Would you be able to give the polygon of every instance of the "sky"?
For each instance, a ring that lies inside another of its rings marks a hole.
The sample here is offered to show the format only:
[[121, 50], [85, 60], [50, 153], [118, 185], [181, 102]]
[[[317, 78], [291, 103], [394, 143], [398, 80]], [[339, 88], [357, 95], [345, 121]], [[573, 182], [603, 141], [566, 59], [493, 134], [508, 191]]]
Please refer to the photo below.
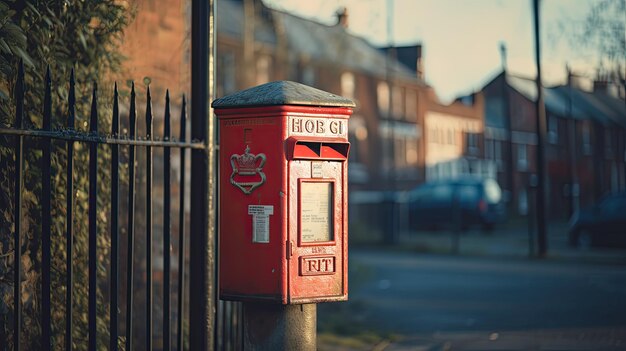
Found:
[[[529, 77], [535, 76], [532, 0], [264, 0], [268, 6], [331, 25], [336, 23], [335, 12], [344, 5], [349, 12], [349, 31], [366, 39], [376, 46], [422, 44], [426, 82], [433, 86], [442, 101], [448, 102], [456, 97], [476, 91], [502, 70], [500, 43], [505, 43], [507, 50], [507, 67], [511, 73]], [[577, 74], [589, 76], [593, 74], [594, 56], [587, 51], [571, 49], [570, 36], [562, 27], [571, 28], [582, 25], [591, 5], [599, 0], [542, 0], [541, 5], [542, 77], [545, 85], [562, 84], [565, 80], [565, 65], [569, 64]]]

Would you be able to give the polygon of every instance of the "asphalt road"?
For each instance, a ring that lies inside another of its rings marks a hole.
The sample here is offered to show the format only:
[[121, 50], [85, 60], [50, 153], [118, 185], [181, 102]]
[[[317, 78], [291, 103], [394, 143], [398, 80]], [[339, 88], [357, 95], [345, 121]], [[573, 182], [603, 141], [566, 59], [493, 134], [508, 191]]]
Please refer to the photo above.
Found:
[[[370, 250], [351, 250], [350, 300], [346, 307], [353, 322], [369, 329], [407, 335], [429, 334], [443, 332], [476, 332], [519, 331], [572, 328], [626, 328], [626, 266], [514, 259], [475, 258]], [[321, 319], [327, 312], [321, 309]]]

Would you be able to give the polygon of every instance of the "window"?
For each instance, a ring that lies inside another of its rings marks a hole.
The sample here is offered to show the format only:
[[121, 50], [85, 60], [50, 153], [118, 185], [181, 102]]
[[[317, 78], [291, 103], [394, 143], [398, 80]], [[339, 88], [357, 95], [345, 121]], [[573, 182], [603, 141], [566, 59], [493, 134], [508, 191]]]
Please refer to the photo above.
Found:
[[409, 89], [406, 90], [405, 103], [406, 107], [405, 108], [406, 119], [409, 121], [416, 121], [417, 119], [417, 95], [416, 91]]
[[394, 118], [399, 119], [404, 115], [404, 92], [402, 88], [395, 85], [392, 89], [392, 114]]
[[518, 192], [518, 211], [520, 215], [527, 215], [528, 213], [528, 202], [527, 193], [525, 188], [521, 188]]
[[527, 152], [527, 145], [523, 144], [518, 144], [517, 149], [517, 169], [520, 171], [526, 171], [528, 167]]
[[438, 132], [436, 128], [429, 128], [429, 143], [438, 143]]
[[313, 67], [311, 66], [305, 66], [302, 71], [302, 81], [304, 84], [312, 86], [315, 85], [315, 71]]
[[498, 141], [494, 140], [494, 156], [496, 163], [496, 164], [498, 171], [502, 171], [503, 170], [502, 153], [502, 145], [500, 141]]
[[456, 189], [457, 191], [458, 201], [462, 204], [472, 204], [478, 201], [479, 197], [479, 190], [477, 186], [471, 185], [461, 185]]
[[218, 68], [217, 72], [218, 88], [218, 95], [221, 96], [227, 95], [235, 92], [236, 86], [235, 66], [236, 66], [234, 53], [226, 51], [219, 55], [218, 56]]
[[611, 130], [607, 129], [605, 129], [604, 137], [605, 145], [605, 154], [607, 157], [611, 156], [612, 152], [612, 138]]
[[549, 143], [553, 144], [557, 144], [558, 142], [558, 121], [556, 117], [552, 116], [550, 116], [548, 120], [548, 139]]
[[347, 98], [352, 99], [354, 99], [355, 81], [354, 75], [352, 73], [348, 72], [344, 72], [341, 76], [341, 87], [342, 95]]
[[494, 148], [494, 140], [485, 140], [485, 150], [484, 155], [485, 159], [490, 160], [491, 160], [495, 159]]
[[403, 137], [396, 137], [394, 141], [394, 148], [395, 164], [398, 166], [405, 166], [406, 164], [406, 145], [405, 141]]
[[592, 150], [591, 145], [591, 136], [590, 129], [588, 121], [583, 121], [582, 128], [582, 140], [583, 144], [582, 146], [583, 150], [582, 150], [584, 155], [591, 155]]
[[377, 97], [378, 107], [379, 113], [386, 116], [388, 114], [389, 110], [389, 87], [387, 83], [385, 82], [379, 82], [377, 88]]
[[256, 64], [256, 84], [258, 85], [266, 83], [270, 81], [270, 72], [271, 60], [270, 56], [262, 55], [257, 58]]
[[451, 186], [444, 184], [440, 184], [442, 185], [437, 185], [432, 188], [432, 194], [431, 192], [432, 199], [431, 197], [432, 201], [441, 203], [442, 202], [451, 202], [452, 198], [452, 194], [453, 190]]
[[477, 154], [478, 150], [478, 135], [470, 132], [466, 134], [467, 146], [467, 150], [469, 154]]
[[417, 140], [411, 138], [407, 138], [406, 141], [406, 163], [409, 165], [413, 165], [417, 164], [418, 158], [417, 144]]

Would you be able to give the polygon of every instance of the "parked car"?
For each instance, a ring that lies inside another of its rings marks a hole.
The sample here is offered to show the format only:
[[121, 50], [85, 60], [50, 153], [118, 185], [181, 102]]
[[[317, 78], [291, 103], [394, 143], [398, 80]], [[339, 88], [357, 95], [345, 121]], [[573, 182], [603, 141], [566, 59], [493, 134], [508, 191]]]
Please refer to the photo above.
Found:
[[486, 230], [492, 230], [495, 224], [502, 221], [505, 216], [505, 207], [502, 201], [501, 189], [495, 180], [475, 177], [466, 177], [458, 179], [444, 180], [425, 183], [409, 192], [407, 197], [411, 227], [415, 229], [438, 229], [443, 228], [454, 229], [458, 228], [465, 229], [474, 226], [479, 226]]
[[570, 221], [569, 240], [571, 246], [587, 248], [593, 246], [626, 247], [626, 192], [609, 195], [604, 198], [597, 204], [591, 207], [575, 212]]

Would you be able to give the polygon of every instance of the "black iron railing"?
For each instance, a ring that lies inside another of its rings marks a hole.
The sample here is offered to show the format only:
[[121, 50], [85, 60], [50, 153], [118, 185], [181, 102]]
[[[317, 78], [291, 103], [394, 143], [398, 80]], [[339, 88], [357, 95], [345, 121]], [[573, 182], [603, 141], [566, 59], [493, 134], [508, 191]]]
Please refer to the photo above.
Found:
[[[15, 119], [13, 128], [0, 128], [0, 134], [14, 138], [15, 165], [14, 184], [14, 299], [13, 350], [20, 350], [22, 319], [21, 292], [21, 257], [23, 242], [22, 214], [24, 163], [24, 138], [37, 138], [42, 151], [41, 166], [42, 175], [41, 196], [42, 219], [41, 224], [41, 285], [42, 299], [41, 328], [41, 349], [48, 350], [53, 348], [51, 288], [51, 244], [53, 225], [51, 203], [53, 197], [51, 172], [52, 168], [53, 140], [65, 142], [67, 155], [66, 174], [65, 244], [67, 252], [65, 264], [65, 350], [72, 350], [74, 285], [73, 247], [76, 239], [73, 224], [75, 220], [74, 187], [74, 147], [77, 142], [89, 145], [88, 198], [88, 339], [88, 350], [96, 350], [97, 316], [98, 302], [96, 293], [99, 283], [97, 278], [98, 252], [98, 215], [97, 199], [98, 185], [98, 145], [109, 145], [111, 152], [110, 185], [110, 279], [109, 350], [117, 350], [119, 346], [119, 332], [120, 300], [125, 301], [125, 350], [133, 350], [133, 329], [139, 322], [146, 327], [146, 338], [141, 347], [152, 351], [153, 307], [153, 283], [152, 279], [153, 255], [153, 211], [152, 207], [153, 181], [153, 148], [163, 148], [163, 292], [162, 349], [170, 351], [172, 343], [172, 271], [170, 247], [174, 236], [178, 241], [177, 302], [176, 306], [175, 349], [182, 350], [184, 333], [183, 324], [186, 319], [190, 325], [196, 323], [184, 314], [186, 292], [184, 288], [185, 266], [185, 188], [190, 187], [192, 194], [195, 185], [185, 181], [185, 149], [205, 150], [207, 146], [203, 140], [186, 141], [186, 103], [183, 95], [180, 119], [180, 133], [177, 139], [171, 136], [170, 95], [165, 93], [164, 134], [160, 140], [153, 136], [151, 96], [148, 88], [146, 106], [146, 135], [139, 137], [137, 133], [136, 97], [134, 83], [130, 91], [128, 134], [120, 135], [120, 115], [118, 88], [115, 84], [110, 135], [98, 131], [98, 87], [93, 84], [88, 132], [75, 130], [76, 110], [75, 80], [72, 72], [69, 85], [67, 120], [63, 129], [52, 130], [52, 106], [50, 70], [46, 74], [42, 129], [24, 129], [24, 69], [20, 64], [15, 90]], [[136, 262], [135, 254], [136, 220], [135, 212], [136, 152], [138, 147], [146, 150], [145, 170], [146, 178], [146, 203], [141, 205], [146, 225], [146, 316], [135, 316], [133, 273]], [[128, 169], [127, 244], [123, 247], [120, 242], [120, 170], [124, 169], [120, 157], [120, 145], [129, 149], [125, 165]], [[170, 218], [172, 214], [171, 201], [171, 148], [180, 150], [180, 181], [178, 214], [179, 224], [177, 233], [172, 233]], [[125, 273], [127, 295], [120, 299], [120, 278]], [[120, 267], [120, 248], [126, 248], [126, 267]], [[194, 277], [191, 288], [213, 282], [202, 282], [200, 277]], [[223, 318], [235, 319], [229, 323], [239, 325], [230, 310], [227, 315], [222, 311]], [[232, 336], [224, 334], [218, 343], [225, 344]], [[232, 334], [230, 327], [221, 329]]]

